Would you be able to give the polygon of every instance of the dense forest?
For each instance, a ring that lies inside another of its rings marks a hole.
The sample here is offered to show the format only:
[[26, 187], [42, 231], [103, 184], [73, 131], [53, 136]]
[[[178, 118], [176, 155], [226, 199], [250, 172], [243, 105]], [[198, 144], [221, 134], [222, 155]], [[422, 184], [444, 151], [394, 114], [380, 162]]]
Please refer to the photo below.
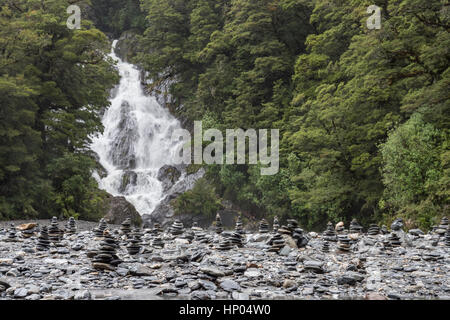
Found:
[[[142, 0], [114, 1], [0, 0], [0, 219], [30, 216], [75, 215], [89, 220], [101, 215], [103, 194], [90, 174], [97, 163], [87, 147], [92, 135], [101, 131], [100, 111], [108, 107], [108, 92], [118, 80], [112, 62], [105, 58], [110, 45], [104, 33], [116, 38], [131, 28], [137, 35], [138, 49], [132, 61], [145, 70], [151, 83], [149, 90], [161, 90], [161, 83], [170, 83], [166, 93], [172, 97], [171, 111], [188, 123], [203, 119], [204, 130], [211, 128], [275, 128], [280, 129], [280, 172], [272, 176], [260, 175], [259, 165], [205, 165], [207, 174], [194, 189], [181, 196], [175, 206], [178, 211], [201, 213], [222, 200], [231, 200], [245, 213], [261, 217], [294, 217], [307, 229], [321, 228], [329, 221], [346, 221], [356, 217], [361, 223], [388, 222], [395, 216], [402, 216], [409, 225], [428, 229], [449, 211], [450, 159], [449, 141], [450, 51], [450, 4], [447, 0]], [[69, 30], [66, 25], [68, 3], [83, 4], [88, 12], [80, 30]], [[370, 4], [381, 7], [381, 29], [369, 30], [366, 24]]]

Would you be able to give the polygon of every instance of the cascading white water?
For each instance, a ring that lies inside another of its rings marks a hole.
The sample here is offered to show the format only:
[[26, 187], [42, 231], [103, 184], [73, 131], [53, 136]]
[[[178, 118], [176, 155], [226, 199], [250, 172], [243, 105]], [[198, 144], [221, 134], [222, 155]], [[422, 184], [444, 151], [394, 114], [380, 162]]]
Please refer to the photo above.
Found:
[[150, 214], [163, 197], [163, 190], [161, 182], [157, 179], [158, 169], [167, 164], [171, 164], [171, 160], [178, 149], [180, 142], [172, 141], [171, 137], [174, 130], [181, 128], [178, 120], [171, 115], [169, 111], [160, 106], [154, 97], [145, 95], [141, 85], [139, 70], [133, 65], [123, 61], [113, 52], [118, 40], [114, 40], [110, 57], [117, 61], [117, 66], [121, 77], [120, 84], [112, 91], [111, 105], [103, 117], [104, 133], [94, 138], [91, 148], [98, 154], [100, 164], [107, 170], [107, 176], [103, 178], [96, 176], [100, 188], [115, 196], [125, 196], [128, 201], [132, 203], [141, 215]]

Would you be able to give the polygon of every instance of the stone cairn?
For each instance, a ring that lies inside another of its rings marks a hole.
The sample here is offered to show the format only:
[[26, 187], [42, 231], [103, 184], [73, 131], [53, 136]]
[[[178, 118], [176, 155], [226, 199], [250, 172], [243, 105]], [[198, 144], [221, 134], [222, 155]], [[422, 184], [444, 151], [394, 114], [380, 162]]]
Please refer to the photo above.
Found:
[[447, 229], [447, 230], [445, 234], [445, 238], [444, 242], [447, 247], [450, 247], [450, 225]]
[[391, 225], [391, 230], [396, 231], [402, 230], [404, 226], [404, 224], [403, 219], [399, 218], [398, 218], [396, 219], [395, 219], [393, 223]]
[[330, 250], [330, 245], [328, 241], [323, 241], [321, 251], [325, 253], [328, 253]]
[[274, 233], [278, 232], [278, 230], [280, 227], [279, 221], [277, 216], [275, 216], [273, 222], [273, 231]]
[[131, 220], [130, 218], [126, 218], [122, 223], [120, 229], [122, 233], [123, 234], [127, 236], [131, 233]]
[[375, 224], [371, 224], [369, 227], [368, 232], [367, 232], [369, 236], [375, 236], [379, 234], [380, 232], [381, 231], [379, 226]]
[[161, 249], [164, 248], [164, 243], [160, 235], [155, 235], [155, 237], [153, 238], [151, 243], [152, 247], [159, 248]]
[[48, 250], [50, 246], [50, 242], [47, 227], [45, 226], [43, 226], [40, 231], [40, 233], [38, 237], [36, 248], [39, 251], [43, 251]]
[[272, 236], [267, 243], [268, 244], [271, 246], [267, 251], [269, 252], [273, 252], [277, 253], [284, 247], [285, 243], [285, 241], [281, 233], [279, 232], [278, 232]]
[[50, 241], [56, 243], [60, 241], [62, 237], [62, 230], [59, 229], [57, 217], [53, 217], [51, 221], [51, 223], [48, 229], [48, 233], [49, 239]]
[[223, 232], [222, 235], [230, 241], [233, 246], [238, 246], [239, 248], [243, 247], [243, 239], [242, 235], [235, 231], [236, 232]]
[[7, 234], [7, 237], [5, 241], [8, 242], [15, 242], [17, 241], [16, 232], [14, 225], [11, 225], [9, 230]]
[[142, 234], [141, 234], [139, 229], [137, 228], [135, 228], [131, 234], [131, 236], [129, 240], [129, 244], [126, 249], [130, 255], [135, 255], [139, 253], [141, 249]]
[[241, 216], [239, 215], [237, 219], [235, 228], [235, 232], [241, 235], [245, 233], [243, 229], [243, 225]]
[[75, 234], [76, 232], [76, 223], [74, 217], [70, 217], [67, 224], [66, 229], [66, 233], [71, 234]]
[[388, 229], [386, 225], [382, 225], [381, 230], [380, 230], [383, 235], [385, 235], [389, 233]]
[[108, 230], [104, 230], [103, 238], [99, 245], [99, 249], [96, 252], [95, 256], [93, 257], [92, 264], [93, 268], [101, 270], [114, 270], [116, 266], [122, 262], [118, 257], [116, 253], [118, 246], [116, 239], [112, 236]]
[[154, 223], [153, 229], [152, 229], [151, 233], [154, 235], [162, 234], [164, 231], [159, 223]]
[[214, 229], [217, 234], [221, 234], [223, 232], [223, 228], [221, 218], [219, 214], [217, 213], [215, 221]]
[[337, 247], [340, 252], [349, 252], [351, 248], [351, 239], [346, 235], [338, 235], [338, 243]]
[[447, 217], [443, 217], [440, 222], [440, 225], [436, 228], [435, 232], [441, 236], [444, 236], [448, 229], [449, 223], [449, 221]]
[[99, 223], [99, 226], [94, 229], [93, 231], [95, 236], [99, 238], [103, 237], [103, 233], [106, 229], [107, 228], [107, 224], [104, 218], [102, 218]]
[[21, 231], [21, 236], [24, 238], [30, 238], [34, 236], [36, 224], [33, 224], [32, 223], [24, 225], [22, 229], [20, 229]]
[[325, 241], [329, 241], [336, 242], [337, 240], [337, 236], [335, 231], [331, 222], [328, 222], [327, 227], [323, 234], [323, 238]]
[[363, 227], [358, 223], [356, 219], [353, 219], [350, 224], [349, 228], [349, 232], [352, 233], [362, 233]]
[[389, 237], [388, 239], [391, 246], [393, 247], [397, 247], [401, 246], [401, 243], [400, 239], [395, 232], [392, 232]]
[[233, 247], [233, 245], [229, 238], [225, 237], [223, 237], [219, 243], [219, 245], [215, 248], [220, 251], [224, 251], [231, 250]]
[[198, 241], [199, 243], [206, 244], [210, 243], [210, 239], [204, 231], [197, 231], [195, 234], [195, 241]]
[[259, 233], [269, 233], [269, 226], [268, 222], [264, 219], [262, 219], [259, 226]]
[[181, 235], [183, 232], [184, 227], [181, 221], [177, 219], [176, 219], [169, 228], [169, 233], [170, 233], [174, 236]]

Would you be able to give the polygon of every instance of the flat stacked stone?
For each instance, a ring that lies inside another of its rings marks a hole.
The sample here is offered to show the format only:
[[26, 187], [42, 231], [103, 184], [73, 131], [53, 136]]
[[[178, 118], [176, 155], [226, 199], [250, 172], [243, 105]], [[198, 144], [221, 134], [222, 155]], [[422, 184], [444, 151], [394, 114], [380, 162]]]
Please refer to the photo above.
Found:
[[190, 244], [193, 240], [194, 240], [195, 236], [194, 232], [191, 230], [187, 230], [187, 232], [186, 230], [182, 236], [182, 238], [188, 240]]
[[71, 234], [76, 234], [76, 223], [74, 217], [70, 217], [68, 221], [66, 229], [66, 233]]
[[327, 241], [331, 241], [333, 242], [337, 241], [337, 236], [332, 223], [330, 222], [328, 222], [327, 227], [323, 234], [323, 239]]
[[142, 235], [139, 230], [139, 229], [136, 228], [130, 235], [129, 241], [129, 245], [127, 246], [127, 250], [130, 255], [135, 255], [139, 253], [141, 249], [141, 243]]
[[362, 233], [363, 227], [358, 223], [356, 219], [353, 219], [350, 224], [349, 228], [349, 232], [352, 233]]
[[94, 229], [93, 231], [95, 236], [100, 238], [103, 237], [103, 234], [107, 227], [107, 224], [104, 218], [102, 218], [99, 223], [99, 226]]
[[273, 232], [276, 233], [280, 227], [279, 221], [277, 216], [275, 216], [273, 222]]
[[235, 231], [236, 232], [242, 235], [243, 234], [245, 233], [243, 229], [243, 226], [242, 217], [239, 215], [236, 222]]
[[30, 224], [25, 224], [18, 227], [18, 228], [21, 232], [21, 236], [24, 238], [30, 238], [34, 236], [35, 232], [36, 224], [34, 223], [28, 223]]
[[153, 246], [151, 247], [160, 248], [164, 248], [164, 244], [165, 245], [161, 237], [159, 236], [155, 236], [152, 241], [151, 245]]
[[339, 251], [344, 252], [349, 252], [351, 249], [351, 239], [346, 235], [338, 235], [338, 243], [337, 247]]
[[122, 233], [123, 234], [127, 236], [131, 233], [131, 220], [130, 218], [126, 218], [122, 223], [120, 229]]
[[369, 227], [368, 231], [368, 235], [373, 236], [378, 235], [380, 232], [381, 231], [379, 226], [375, 224], [371, 224]]
[[269, 233], [269, 225], [266, 219], [262, 219], [259, 226], [259, 233]]
[[4, 240], [7, 242], [15, 242], [17, 241], [17, 237], [16, 232], [14, 225], [11, 225], [11, 226], [7, 234], [7, 238]]
[[227, 251], [232, 249], [233, 247], [233, 245], [231, 241], [226, 237], [224, 237], [219, 243], [219, 244], [216, 248], [217, 250], [222, 251]]
[[288, 235], [292, 235], [292, 232], [287, 226], [283, 225], [278, 229], [277, 233]]
[[217, 234], [221, 234], [223, 232], [223, 228], [221, 218], [219, 214], [217, 213], [214, 226], [214, 229]]
[[304, 236], [303, 230], [300, 228], [295, 228], [292, 233], [292, 238], [295, 240], [298, 247], [301, 248], [305, 247], [309, 241], [309, 240], [305, 234]]
[[180, 220], [176, 219], [169, 228], [169, 233], [170, 233], [175, 236], [180, 235], [183, 233], [184, 226]]
[[204, 244], [210, 243], [210, 239], [205, 232], [201, 231], [199, 231], [195, 233], [195, 241], [199, 241], [197, 242]]
[[116, 253], [118, 246], [116, 239], [112, 236], [108, 230], [104, 231], [102, 240], [99, 245], [99, 249], [97, 250], [95, 255], [92, 261], [93, 268], [101, 270], [114, 270], [116, 266], [122, 262], [118, 257]]
[[441, 236], [444, 236], [447, 231], [449, 225], [449, 221], [447, 217], [443, 217], [441, 220], [440, 225], [436, 228], [435, 232]]
[[399, 218], [398, 218], [396, 219], [395, 219], [393, 223], [391, 225], [391, 230], [396, 231], [402, 230], [404, 226], [404, 224], [403, 219]]
[[297, 220], [293, 219], [289, 219], [287, 220], [288, 226], [287, 224], [288, 229], [292, 232], [297, 228], [298, 228], [298, 224]]
[[237, 232], [223, 232], [222, 235], [228, 239], [232, 244], [234, 246], [243, 247], [243, 239], [242, 235]]
[[330, 245], [328, 241], [323, 241], [322, 246], [322, 252], [327, 253], [330, 251]]
[[203, 231], [203, 230], [200, 226], [199, 228], [198, 222], [193, 222], [191, 229], [192, 230], [195, 232], [199, 231]]
[[48, 230], [46, 226], [43, 226], [40, 231], [40, 233], [38, 237], [36, 248], [39, 251], [43, 251], [48, 250], [50, 246], [50, 242], [48, 234]]
[[383, 235], [385, 235], [389, 233], [388, 229], [386, 225], [382, 225], [381, 229], [380, 230]]
[[49, 239], [50, 241], [55, 243], [60, 241], [62, 237], [62, 230], [59, 229], [57, 217], [52, 217], [51, 223], [48, 229], [48, 233]]
[[388, 237], [391, 246], [393, 247], [397, 247], [401, 246], [401, 242], [400, 239], [395, 232], [392, 232], [389, 237], [389, 239]]
[[270, 245], [272, 246], [266, 251], [270, 252], [274, 252], [278, 253], [285, 245], [285, 241], [281, 233], [277, 232], [279, 233], [274, 234], [270, 240], [268, 242], [269, 246]]

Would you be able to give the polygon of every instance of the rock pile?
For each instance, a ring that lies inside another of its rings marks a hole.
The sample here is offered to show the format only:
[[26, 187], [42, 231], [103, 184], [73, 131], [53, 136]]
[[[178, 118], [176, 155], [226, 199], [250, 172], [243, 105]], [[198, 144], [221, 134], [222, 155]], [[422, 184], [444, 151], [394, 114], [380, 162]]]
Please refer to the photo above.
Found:
[[4, 240], [7, 242], [13, 242], [17, 241], [16, 231], [14, 225], [11, 225], [11, 226], [7, 234], [7, 238]]
[[95, 236], [100, 238], [103, 237], [103, 234], [107, 227], [106, 219], [102, 218], [99, 223], [99, 226], [93, 230]]
[[142, 235], [139, 230], [140, 229], [135, 228], [129, 240], [129, 245], [127, 246], [127, 250], [130, 255], [135, 255], [139, 253], [141, 249], [141, 243]]
[[447, 231], [449, 225], [449, 221], [447, 217], [443, 217], [440, 222], [440, 225], [436, 228], [435, 233], [439, 234], [440, 236], [444, 236]]
[[267, 221], [268, 220], [262, 219], [259, 226], [259, 233], [269, 233], [269, 225]]
[[281, 233], [277, 232], [279, 233], [277, 233], [269, 239], [268, 244], [272, 246], [266, 251], [270, 252], [274, 252], [278, 253], [285, 245], [285, 241]]
[[48, 229], [48, 236], [50, 241], [56, 243], [60, 241], [62, 237], [62, 230], [59, 229], [57, 217], [53, 217], [51, 221], [51, 223]]
[[368, 231], [368, 235], [373, 236], [378, 235], [380, 232], [380, 228], [379, 226], [375, 224], [371, 224], [369, 227]]
[[235, 232], [239, 233], [241, 235], [245, 233], [243, 229], [243, 225], [241, 216], [239, 215], [237, 219], [235, 228]]
[[330, 249], [330, 245], [328, 241], [323, 241], [322, 248], [321, 247], [322, 252], [327, 253], [328, 253]]
[[276, 233], [280, 227], [279, 221], [277, 216], [275, 216], [273, 222], [273, 232]]
[[205, 232], [201, 231], [199, 231], [195, 233], [195, 241], [199, 241], [197, 242], [204, 244], [210, 243], [210, 239]]
[[126, 218], [122, 223], [120, 229], [122, 233], [123, 234], [127, 236], [131, 233], [131, 220], [130, 218]]
[[23, 224], [17, 227], [18, 230], [21, 231], [21, 236], [26, 239], [31, 237], [34, 236], [35, 230], [35, 229], [37, 225], [36, 223], [25, 223], [27, 224]]
[[180, 235], [183, 233], [184, 226], [180, 220], [176, 219], [169, 228], [169, 233], [170, 233], [175, 236]]
[[391, 230], [396, 231], [402, 230], [404, 226], [404, 223], [402, 218], [399, 218], [395, 219], [393, 223], [391, 225]]
[[397, 247], [401, 246], [401, 242], [400, 239], [395, 232], [392, 232], [389, 237], [389, 239], [388, 237], [391, 246], [393, 247]]
[[233, 247], [233, 245], [231, 241], [227, 237], [223, 237], [219, 243], [219, 245], [215, 248], [220, 251], [224, 251], [231, 250]]
[[381, 229], [381, 233], [384, 235], [388, 234], [389, 232], [386, 225], [382, 225]]
[[48, 231], [46, 226], [43, 226], [40, 231], [36, 247], [36, 250], [40, 251], [44, 251], [49, 249], [50, 245], [50, 239], [49, 241]]
[[152, 246], [153, 247], [162, 249], [163, 247], [164, 249], [164, 243], [162, 239], [159, 235], [156, 235], [153, 239], [151, 244]]
[[66, 229], [66, 233], [69, 234], [75, 234], [76, 232], [76, 223], [74, 218], [72, 217], [70, 217], [67, 224]]
[[114, 270], [117, 265], [121, 263], [121, 261], [116, 254], [116, 252], [118, 245], [116, 241], [109, 231], [105, 229], [102, 240], [100, 243], [99, 248], [96, 252], [96, 254], [92, 260], [92, 264], [93, 268], [101, 270]]
[[237, 232], [224, 232], [221, 234], [231, 242], [233, 246], [243, 247], [243, 239], [242, 235]]
[[353, 219], [350, 224], [349, 228], [349, 232], [352, 233], [362, 233], [363, 227], [358, 223], [356, 219]]
[[214, 226], [214, 229], [217, 234], [221, 234], [223, 232], [223, 228], [221, 218], [219, 214], [220, 213], [217, 213]]
[[327, 241], [331, 241], [333, 242], [337, 241], [337, 236], [335, 231], [331, 222], [328, 222], [327, 227], [323, 234], [323, 239]]
[[351, 248], [350, 241], [351, 243], [351, 239], [346, 235], [338, 235], [338, 250], [341, 252], [349, 252]]

